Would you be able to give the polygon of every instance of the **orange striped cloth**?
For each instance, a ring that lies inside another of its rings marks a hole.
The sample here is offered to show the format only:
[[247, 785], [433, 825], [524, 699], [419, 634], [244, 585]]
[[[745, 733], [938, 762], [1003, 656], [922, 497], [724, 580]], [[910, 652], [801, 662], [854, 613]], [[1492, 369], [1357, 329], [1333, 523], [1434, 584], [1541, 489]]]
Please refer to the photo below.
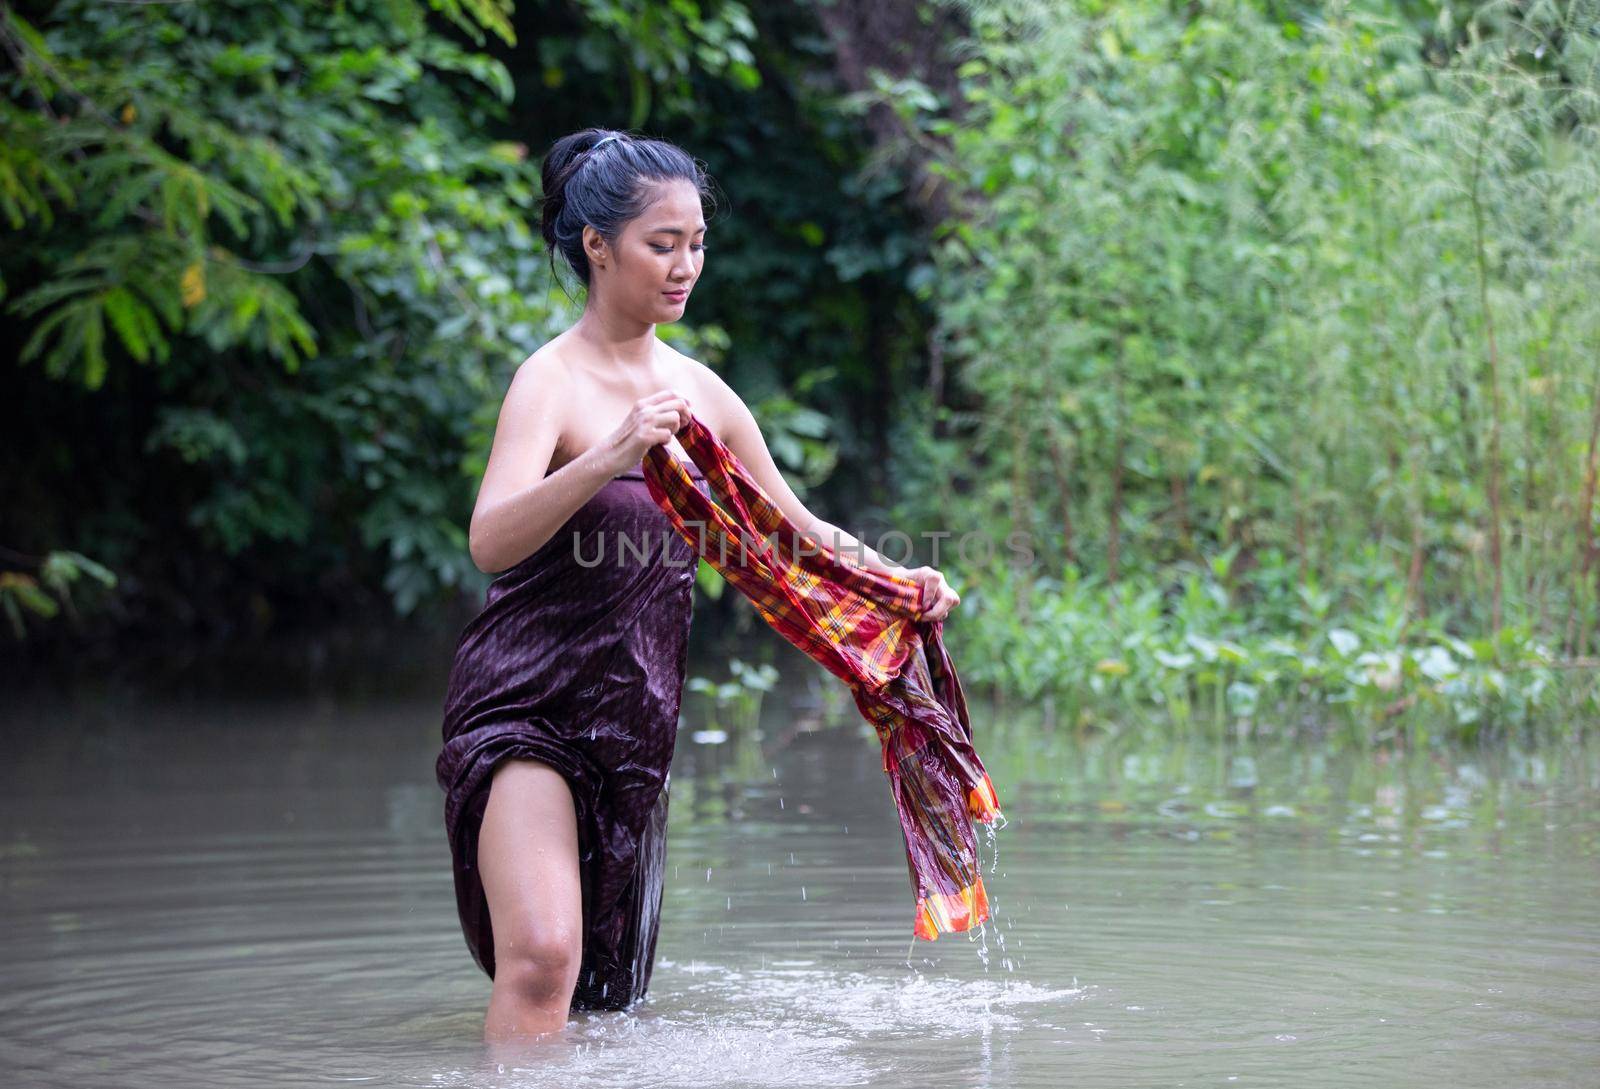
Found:
[[974, 749], [964, 694], [942, 639], [943, 621], [918, 621], [921, 585], [907, 577], [879, 572], [848, 560], [792, 525], [730, 450], [692, 414], [690, 424], [676, 435], [711, 487], [715, 500], [700, 492], [684, 464], [661, 443], [650, 448], [644, 459], [644, 476], [651, 495], [683, 539], [752, 602], [770, 626], [848, 685], [860, 712], [875, 728], [904, 837], [916, 904], [914, 934], [925, 939], [972, 929], [989, 918], [989, 906], [979, 867], [973, 821], [992, 823], [1001, 815], [993, 785]]

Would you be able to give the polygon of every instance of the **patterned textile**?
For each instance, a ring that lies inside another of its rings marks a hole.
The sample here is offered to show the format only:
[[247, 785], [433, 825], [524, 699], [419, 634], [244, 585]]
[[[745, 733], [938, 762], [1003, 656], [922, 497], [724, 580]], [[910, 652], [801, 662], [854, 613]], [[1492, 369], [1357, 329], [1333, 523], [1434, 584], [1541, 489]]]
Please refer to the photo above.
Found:
[[709, 484], [714, 500], [697, 488], [684, 464], [661, 443], [650, 448], [644, 459], [644, 475], [650, 493], [684, 541], [748, 598], [771, 627], [849, 686], [859, 711], [876, 729], [906, 847], [911, 882], [916, 896], [914, 935], [926, 939], [974, 928], [989, 918], [989, 905], [979, 869], [973, 820], [992, 824], [1001, 814], [994, 788], [975, 751], [964, 696], [942, 639], [943, 621], [918, 621], [921, 585], [907, 577], [879, 572], [851, 561], [798, 530], [764, 492], [733, 453], [694, 416], [678, 438]]

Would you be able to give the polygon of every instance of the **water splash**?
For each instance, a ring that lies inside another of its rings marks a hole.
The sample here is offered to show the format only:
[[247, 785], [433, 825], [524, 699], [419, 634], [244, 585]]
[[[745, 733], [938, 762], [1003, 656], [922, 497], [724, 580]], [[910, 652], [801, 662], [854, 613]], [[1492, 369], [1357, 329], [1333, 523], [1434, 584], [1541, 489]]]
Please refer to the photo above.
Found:
[[[990, 962], [990, 957], [987, 941], [988, 930], [993, 929], [1000, 958], [1000, 965], [1010, 972], [1015, 972], [1015, 965], [1011, 957], [1006, 955], [1004, 933], [999, 924], [998, 911], [999, 899], [991, 888], [990, 892], [991, 914], [989, 920], [980, 926], [976, 939], [979, 943], [978, 955], [987, 973]], [[1006, 826], [1005, 816], [1001, 815], [993, 822], [982, 823], [983, 841], [978, 846], [978, 869], [983, 872], [983, 857], [986, 849], [991, 856], [988, 873], [993, 876], [998, 870], [999, 853], [997, 832]]]
[[510, 1089], [567, 1086], [844, 1086], [889, 1083], [895, 1071], [860, 1054], [863, 1044], [902, 1039], [911, 1024], [921, 1038], [970, 1039], [985, 1048], [997, 1032], [1026, 1028], [1064, 1028], [1045, 1019], [1082, 1000], [1084, 989], [1047, 988], [1014, 981], [966, 980], [875, 972], [839, 972], [807, 959], [772, 960], [766, 968], [739, 969], [697, 961], [685, 964], [662, 958], [657, 963], [659, 989], [629, 1012], [581, 1015], [568, 1025], [560, 1046], [534, 1051], [521, 1061], [492, 1061], [431, 1076], [434, 1086]]
[[999, 854], [998, 850], [997, 829], [993, 823], [986, 823], [982, 825], [984, 832], [986, 843], [993, 857], [989, 871], [992, 875], [997, 870]]
[[740, 1015], [770, 1023], [841, 1031], [858, 1042], [875, 1034], [903, 1034], [909, 1024], [933, 1036], [963, 1036], [989, 1030], [1045, 1025], [1039, 1015], [1077, 1001], [1085, 992], [1084, 988], [1047, 987], [1014, 979], [969, 979], [918, 973], [908, 978], [900, 974], [803, 967], [792, 962], [773, 961], [769, 969], [723, 970], [708, 977], [693, 979], [686, 990], [717, 996], [720, 1008], [749, 1011]]

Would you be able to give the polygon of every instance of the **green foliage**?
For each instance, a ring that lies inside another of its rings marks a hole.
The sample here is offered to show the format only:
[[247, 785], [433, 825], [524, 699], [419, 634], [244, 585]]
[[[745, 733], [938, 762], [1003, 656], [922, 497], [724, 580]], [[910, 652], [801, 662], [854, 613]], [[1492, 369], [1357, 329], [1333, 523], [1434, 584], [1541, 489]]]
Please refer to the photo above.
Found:
[[[1113, 687], [1152, 698], [1173, 680], [1155, 653], [1181, 657], [1216, 700], [1260, 701], [1275, 684], [1262, 662], [1337, 702], [1372, 693], [1350, 677], [1373, 663], [1330, 661], [1323, 634], [1346, 629], [1393, 674], [1452, 657], [1469, 688], [1534, 702], [1552, 676], [1541, 666], [1510, 679], [1497, 655], [1459, 655], [1481, 633], [1522, 662], [1584, 654], [1596, 612], [1590, 430], [1599, 389], [1592, 348], [1600, 333], [1600, 140], [1596, 8], [1587, 0], [1521, 9], [1489, 5], [1449, 32], [1457, 48], [1441, 56], [1390, 7], [1339, 3], [1294, 13], [1246, 0], [1174, 8], [1157, 3], [1066, 4], [995, 0], [974, 5], [959, 121], [903, 101], [920, 130], [949, 144], [938, 169], [958, 188], [962, 210], [935, 244], [938, 273], [927, 281], [961, 385], [961, 409], [938, 408], [954, 444], [907, 423], [897, 470], [909, 483], [902, 518], [956, 529], [1002, 526], [1031, 534], [1044, 572], [1082, 568], [1102, 592], [1041, 576], [1028, 592], [973, 569], [967, 583], [995, 609], [983, 645], [995, 680], [1026, 695], [1066, 684], [1088, 701]], [[1250, 607], [1200, 623], [1208, 595], [1203, 557], [1224, 554], [1277, 585]], [[1308, 629], [1282, 605], [1346, 603]], [[1278, 663], [1269, 636], [1293, 649]]]
[[[105, 5], [71, 1], [0, 8], [0, 33], [15, 64], [1, 79], [0, 207], [11, 229], [0, 267], [22, 343], [19, 360], [54, 381], [129, 407], [115, 427], [130, 433], [144, 459], [137, 478], [118, 465], [99, 505], [131, 513], [158, 482], [161, 503], [180, 509], [193, 538], [183, 546], [234, 559], [241, 591], [248, 590], [247, 562], [280, 583], [332, 586], [364, 581], [369, 556], [400, 613], [451, 588], [483, 583], [467, 554], [464, 526], [506, 378], [526, 353], [576, 317], [571, 301], [545, 290], [546, 256], [535, 229], [538, 175], [523, 146], [481, 134], [513, 96], [513, 77], [501, 62], [460, 45], [429, 20], [430, 5], [410, 0], [368, 0], [339, 6], [235, 2], [200, 5]], [[477, 43], [514, 39], [508, 0], [435, 0], [430, 8]], [[89, 434], [71, 448], [37, 451], [43, 469], [95, 474], [103, 436]], [[155, 580], [154, 560], [124, 531], [101, 543], [111, 564], [136, 563]], [[720, 21], [684, 18], [726, 52], [736, 50], [739, 8]], [[59, 533], [81, 533], [58, 508]]]
[[966, 683], [1002, 692], [1006, 701], [1045, 707], [1047, 726], [1114, 732], [1147, 727], [1218, 738], [1297, 734], [1304, 729], [1343, 731], [1364, 743], [1401, 739], [1416, 744], [1430, 736], [1474, 737], [1532, 731], [1576, 733], [1600, 711], [1600, 689], [1592, 672], [1565, 670], [1554, 647], [1524, 625], [1506, 626], [1495, 637], [1460, 638], [1435, 620], [1413, 621], [1406, 614], [1403, 590], [1376, 561], [1350, 580], [1337, 601], [1298, 581], [1292, 561], [1276, 552], [1247, 579], [1230, 586], [1228, 577], [1195, 565], [1176, 572], [1164, 583], [1136, 575], [1116, 588], [1072, 565], [1049, 577], [1006, 563], [975, 570], [963, 592], [960, 622], [951, 632]]
[[[873, 90], [841, 99], [818, 74], [835, 60], [801, 6], [590, 0], [560, 7], [478, 0], [99, 5], [72, 0], [0, 7], [0, 126], [0, 308], [18, 347], [17, 393], [0, 420], [32, 438], [0, 495], [0, 538], [34, 548], [69, 539], [153, 597], [204, 602], [219, 588], [302, 605], [379, 585], [401, 612], [480, 582], [463, 535], [510, 368], [575, 317], [579, 301], [549, 289], [528, 146], [594, 121], [652, 130], [697, 151], [732, 194], [692, 330], [665, 327], [741, 389], [799, 492], [842, 478], [899, 484], [896, 528], [1026, 534], [1037, 556], [1026, 570], [956, 559], [965, 674], [1086, 727], [1149, 714], [1215, 732], [1327, 719], [1370, 734], [1486, 731], [1595, 710], [1591, 653], [1600, 567], [1596, 498], [1600, 252], [1600, 39], [1593, 0], [1532, 6], [1389, 3], [1286, 9], [1243, 0], [1186, 6], [990, 0], [967, 4], [956, 102], [905, 76], [871, 72]], [[866, 153], [867, 118], [888, 106], [949, 185], [955, 213], [929, 243], [907, 213], [904, 178]], [[16, 570], [0, 594], [11, 620], [47, 614], [61, 593]], [[704, 563], [696, 581], [713, 598], [723, 584]]]
[[26, 634], [25, 615], [31, 615], [42, 620], [52, 620], [64, 609], [76, 620], [79, 608], [72, 592], [75, 585], [90, 580], [105, 589], [113, 589], [118, 581], [116, 575], [103, 565], [76, 552], [61, 550], [49, 553], [37, 561], [37, 575], [18, 570], [0, 571], [0, 611], [4, 612], [15, 638], [22, 641]]
[[688, 691], [704, 695], [708, 703], [707, 721], [713, 731], [724, 736], [731, 732], [740, 736], [759, 735], [758, 727], [761, 707], [766, 693], [771, 691], [779, 676], [777, 669], [767, 662], [752, 666], [735, 656], [728, 661], [732, 679], [720, 682], [698, 674], [687, 679], [685, 686]]
[[[509, 373], [528, 352], [576, 319], [582, 291], [550, 289], [548, 256], [534, 230], [538, 178], [527, 151], [586, 123], [640, 126], [703, 154], [746, 211], [724, 227], [709, 281], [691, 327], [660, 331], [720, 370], [745, 394], [799, 490], [823, 482], [838, 463], [841, 436], [889, 413], [879, 352], [907, 317], [863, 298], [892, 284], [913, 247], [891, 178], [853, 190], [859, 125], [836, 112], [817, 72], [832, 56], [796, 6], [751, 11], [742, 3], [666, 4], [588, 0], [576, 6], [412, 0], [366, 0], [353, 4], [96, 5], [78, 1], [9, 5], [0, 26], [13, 67], [0, 70], [0, 210], [10, 231], [0, 261], [0, 311], [26, 354], [11, 381], [26, 460], [0, 490], [0, 510], [33, 512], [26, 521], [0, 520], [0, 539], [39, 549], [66, 539], [139, 576], [125, 583], [150, 622], [296, 609], [370, 604], [362, 590], [383, 585], [401, 611], [483, 585], [462, 539]], [[862, 414], [819, 413], [818, 404], [841, 397]]]
[[744, 4], [661, 3], [656, 0], [578, 0], [590, 33], [562, 48], [554, 49], [542, 77], [547, 86], [560, 87], [567, 81], [564, 61], [594, 77], [613, 79], [622, 72], [627, 78], [626, 128], [638, 128], [651, 117], [692, 111], [695, 97], [693, 76], [702, 72], [746, 90], [756, 88], [762, 81], [751, 46], [756, 27]]

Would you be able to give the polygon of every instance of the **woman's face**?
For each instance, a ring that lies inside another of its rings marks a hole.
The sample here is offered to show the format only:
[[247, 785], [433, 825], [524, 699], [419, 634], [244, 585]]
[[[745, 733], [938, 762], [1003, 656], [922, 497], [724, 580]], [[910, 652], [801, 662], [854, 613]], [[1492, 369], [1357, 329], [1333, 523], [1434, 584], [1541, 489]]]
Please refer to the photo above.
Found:
[[674, 322], [683, 316], [688, 295], [699, 276], [703, 263], [705, 226], [699, 195], [691, 182], [676, 179], [654, 185], [654, 199], [640, 215], [626, 224], [614, 247], [608, 245], [592, 227], [584, 227], [584, 240], [591, 267], [591, 288], [611, 306], [645, 323]]

